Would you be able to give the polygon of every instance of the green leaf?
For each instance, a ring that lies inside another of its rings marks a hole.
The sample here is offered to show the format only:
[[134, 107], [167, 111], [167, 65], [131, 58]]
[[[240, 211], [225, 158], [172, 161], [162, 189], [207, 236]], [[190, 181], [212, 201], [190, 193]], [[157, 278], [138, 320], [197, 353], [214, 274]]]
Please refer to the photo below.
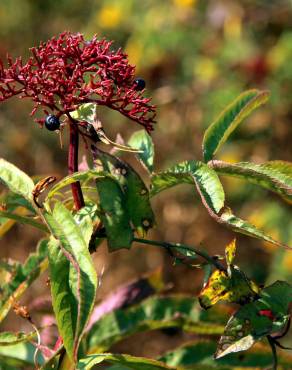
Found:
[[208, 128], [205, 133], [203, 140], [203, 153], [205, 162], [211, 160], [217, 151], [225, 142], [231, 134], [246, 117], [255, 109], [266, 102], [269, 97], [269, 92], [252, 89], [254, 90], [249, 90], [243, 93], [222, 112], [219, 116]]
[[1, 284], [0, 282], [0, 322], [3, 320], [9, 311], [14, 301], [10, 298], [13, 296], [14, 300], [18, 300], [25, 291], [39, 276], [43, 272], [47, 269], [48, 263], [47, 257], [48, 249], [48, 240], [41, 240], [38, 245], [36, 253], [31, 253], [24, 264], [17, 263], [12, 266], [6, 265], [7, 266], [2, 265], [0, 268], [0, 273], [3, 274], [6, 270], [12, 278], [7, 283]]
[[259, 294], [260, 298], [254, 302], [247, 304], [242, 307], [232, 316], [228, 322], [223, 335], [220, 339], [216, 353], [214, 358], [220, 358], [230, 353], [249, 349], [256, 341], [264, 337], [273, 333], [279, 332], [284, 329], [288, 322], [289, 318], [289, 305], [292, 301], [292, 286], [285, 282], [278, 281], [265, 288]]
[[[36, 349], [34, 345], [29, 343], [22, 342], [14, 345], [0, 346], [0, 368], [2, 369], [1, 365], [12, 366], [12, 369], [23, 369], [34, 367], [34, 354]], [[37, 363], [41, 365], [44, 363], [44, 359], [42, 355], [39, 350], [37, 357]]]
[[152, 181], [151, 196], [153, 196], [164, 190], [176, 185], [184, 183], [195, 184], [202, 198], [204, 204], [207, 208], [211, 208], [216, 214], [220, 211], [224, 205], [225, 196], [222, 185], [215, 171], [202, 162], [196, 161], [185, 161], [165, 171], [152, 176]]
[[[49, 258], [52, 296], [53, 306], [56, 317], [59, 330], [64, 342], [64, 345], [68, 354], [73, 361], [77, 360], [78, 349], [82, 335], [86, 326], [94, 304], [97, 285], [97, 278], [91, 257], [88, 250], [88, 237], [89, 233], [87, 229], [91, 227], [87, 219], [85, 224], [78, 225], [69, 211], [59, 202], [57, 202], [52, 215], [48, 213], [43, 213], [54, 235], [59, 240], [51, 239], [50, 241]], [[82, 227], [86, 227], [84, 231]]]
[[77, 181], [87, 181], [94, 180], [98, 178], [102, 178], [106, 176], [107, 175], [100, 171], [88, 170], [89, 171], [75, 172], [74, 174], [66, 176], [60, 181], [54, 185], [48, 193], [46, 199], [47, 200], [51, 199], [54, 196], [64, 187], [69, 185]]
[[[256, 346], [243, 356], [239, 353], [234, 353], [224, 358], [217, 360], [214, 359], [213, 355], [216, 349], [216, 344], [214, 341], [202, 340], [196, 340], [174, 349], [160, 357], [159, 360], [170, 366], [182, 368], [203, 370], [204, 369], [232, 369], [240, 367], [240, 369], [255, 367], [261, 369], [270, 366], [273, 361], [272, 355], [269, 347], [265, 345]], [[292, 355], [282, 354], [279, 351], [278, 356], [279, 365], [282, 365], [285, 369], [289, 367], [292, 361]], [[195, 368], [194, 365], [198, 365]]]
[[95, 122], [96, 114], [96, 107], [97, 105], [93, 103], [87, 103], [80, 105], [76, 111], [70, 112], [70, 115], [75, 119], [81, 121], [85, 121], [91, 123]]
[[116, 180], [109, 177], [100, 178], [96, 181], [96, 185], [100, 200], [101, 213], [100, 217], [105, 227], [106, 231], [108, 244], [110, 251], [114, 251], [121, 248], [130, 248], [133, 238], [133, 232], [130, 223], [130, 219], [125, 204], [125, 196], [119, 184]]
[[171, 369], [176, 370], [173, 368], [169, 367], [161, 362], [154, 360], [146, 358], [140, 357], [136, 357], [129, 355], [114, 354], [108, 353], [101, 354], [95, 354], [89, 355], [79, 361], [77, 365], [77, 370], [87, 370], [91, 369], [95, 365], [101, 363], [105, 361], [114, 364], [118, 364], [122, 366], [126, 366], [128, 368], [132, 370], [162, 370]]
[[154, 172], [153, 171], [154, 157], [154, 146], [150, 135], [144, 130], [140, 130], [140, 131], [135, 132], [131, 137], [128, 142], [129, 145], [136, 149], [143, 150], [143, 152], [142, 153], [138, 153], [137, 155], [141, 162], [150, 173]]
[[21, 195], [32, 203], [32, 192], [34, 188], [34, 184], [31, 178], [22, 171], [12, 164], [6, 161], [2, 158], [0, 158], [0, 180], [13, 192]]
[[149, 191], [141, 178], [135, 170], [130, 165], [118, 158], [96, 148], [92, 148], [93, 156], [95, 160], [95, 165], [98, 165], [98, 162], [101, 162], [104, 171], [108, 171], [111, 175], [117, 179], [124, 193], [125, 202], [125, 206], [134, 227], [140, 236], [144, 237], [148, 230], [154, 226], [154, 215], [151, 206], [149, 196]]
[[0, 332], [0, 346], [5, 346], [14, 345], [22, 342], [26, 342], [31, 340], [36, 336], [36, 332], [34, 331], [29, 333], [19, 332], [16, 333], [12, 332]]
[[243, 234], [262, 240], [266, 241], [270, 243], [287, 249], [291, 249], [292, 248], [280, 242], [275, 240], [269, 236], [252, 224], [234, 215], [229, 208], [225, 208], [220, 217], [214, 214], [213, 215], [210, 213], [218, 222], [225, 225], [230, 228], [234, 231]]
[[182, 296], [159, 297], [155, 296], [147, 299], [137, 305], [124, 310], [120, 309], [114, 311], [101, 317], [91, 328], [87, 338], [87, 346], [90, 352], [99, 352], [107, 350], [115, 343], [135, 333], [148, 330], [171, 327], [179, 327], [188, 332], [199, 334], [207, 334], [209, 335], [222, 333], [223, 327], [214, 323], [200, 321], [200, 310], [197, 300], [193, 298]]
[[27, 217], [19, 215], [18, 214], [5, 211], [0, 211], [0, 217], [2, 217], [8, 219], [15, 220], [15, 221], [20, 223], [29, 225], [34, 227], [44, 232], [48, 232], [48, 230], [46, 226], [36, 221], [30, 217]]
[[260, 164], [256, 164], [248, 162], [241, 162], [233, 164], [215, 160], [217, 161], [211, 161], [207, 164], [212, 167], [220, 175], [227, 175], [243, 179], [252, 183], [256, 184], [280, 195], [284, 198], [292, 201], [292, 163], [281, 161], [271, 161]]

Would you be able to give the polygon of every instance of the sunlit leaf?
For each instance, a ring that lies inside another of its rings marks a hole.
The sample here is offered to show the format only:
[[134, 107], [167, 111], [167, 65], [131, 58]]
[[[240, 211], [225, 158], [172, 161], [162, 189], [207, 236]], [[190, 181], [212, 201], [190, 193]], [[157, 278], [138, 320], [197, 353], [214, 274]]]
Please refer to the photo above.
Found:
[[79, 121], [83, 121], [87, 122], [92, 123], [95, 121], [96, 115], [96, 104], [90, 103], [87, 103], [79, 105], [78, 109], [72, 112], [70, 112], [70, 115], [75, 119]]
[[[273, 359], [270, 347], [261, 343], [255, 346], [249, 351], [242, 355], [242, 353], [233, 353], [226, 357], [218, 360], [215, 360], [213, 355], [216, 349], [216, 344], [214, 341], [204, 340], [195, 340], [197, 341], [190, 342], [182, 346], [172, 350], [171, 350], [158, 359], [170, 366], [179, 367], [190, 369], [204, 369], [208, 370], [213, 368], [218, 370], [225, 369], [233, 369], [240, 365], [240, 369], [253, 367], [258, 368], [265, 368], [271, 365], [273, 361]], [[278, 355], [278, 359], [279, 365], [283, 366], [283, 368], [288, 368], [292, 361], [292, 356], [288, 354], [279, 352]], [[198, 365], [195, 368], [194, 365]]]
[[249, 90], [243, 93], [222, 112], [219, 116], [208, 128], [205, 133], [203, 140], [203, 152], [205, 163], [212, 159], [217, 150], [223, 145], [230, 135], [247, 116], [255, 109], [266, 102], [269, 96], [269, 92], [252, 89], [254, 90]]
[[173, 327], [179, 327], [188, 332], [199, 334], [209, 334], [207, 335], [222, 333], [223, 326], [207, 322], [200, 321], [200, 311], [198, 303], [196, 299], [182, 296], [171, 296], [169, 297], [152, 297], [145, 300], [133, 307], [124, 310], [119, 309], [103, 316], [94, 324], [90, 330], [87, 341], [87, 345], [90, 352], [104, 351], [108, 349], [116, 342], [137, 332], [162, 328]]
[[204, 205], [212, 209], [216, 214], [220, 211], [224, 205], [225, 196], [222, 185], [215, 171], [202, 162], [196, 161], [185, 161], [165, 171], [152, 176], [152, 180], [151, 197], [166, 189], [182, 183], [195, 184], [202, 198]]
[[[5, 369], [4, 365], [10, 366], [14, 369], [24, 369], [34, 367], [34, 356], [36, 348], [32, 343], [22, 342], [17, 344], [8, 346], [0, 346], [0, 363]], [[37, 357], [37, 361], [40, 365], [44, 363], [44, 359], [39, 350]]]
[[258, 185], [276, 193], [291, 201], [292, 199], [292, 163], [281, 161], [272, 161], [258, 164], [247, 162], [243, 162], [232, 164], [217, 160], [215, 161], [211, 161], [207, 164], [215, 169], [218, 174], [227, 175], [237, 177]]
[[280, 332], [287, 325], [289, 318], [289, 305], [292, 301], [292, 286], [285, 282], [278, 281], [263, 289], [259, 294], [260, 298], [255, 301], [242, 306], [230, 319], [219, 342], [215, 357], [220, 358], [230, 353], [249, 349], [256, 341], [264, 337], [273, 333]]
[[[47, 269], [48, 263], [47, 259], [48, 245], [48, 240], [41, 240], [37, 248], [36, 253], [31, 253], [24, 264], [16, 263], [11, 269], [10, 274], [11, 278], [7, 282], [3, 282], [3, 286], [0, 282], [1, 287], [0, 294], [0, 322], [3, 320], [9, 311], [15, 300], [18, 300], [25, 291], [39, 276], [43, 272]], [[8, 269], [9, 265], [5, 268], [2, 264], [0, 271], [0, 273], [2, 268]]]
[[154, 224], [154, 215], [151, 206], [149, 196], [149, 191], [141, 178], [138, 174], [129, 164], [114, 156], [93, 147], [93, 155], [95, 160], [95, 164], [102, 162], [103, 170], [108, 172], [117, 179], [120, 184], [125, 196], [125, 205], [132, 223], [139, 235], [144, 237], [148, 229], [152, 228]]
[[114, 354], [108, 353], [104, 353], [102, 354], [95, 354], [89, 355], [79, 361], [77, 365], [77, 370], [88, 370], [94, 367], [94, 365], [101, 363], [105, 361], [109, 363], [114, 364], [124, 365], [128, 368], [132, 370], [162, 370], [171, 369], [175, 370], [175, 369], [166, 365], [161, 362], [154, 360], [146, 358], [140, 357], [136, 357], [129, 355]]
[[78, 349], [82, 335], [86, 326], [94, 304], [97, 285], [97, 278], [91, 257], [88, 250], [88, 238], [92, 226], [91, 226], [87, 219], [85, 224], [78, 225], [69, 211], [59, 202], [57, 202], [52, 215], [45, 213], [45, 217], [54, 235], [58, 240], [52, 238], [50, 241], [49, 256], [52, 299], [54, 311], [56, 316], [59, 331], [64, 341], [64, 345], [71, 359], [76, 361]]
[[151, 138], [149, 134], [144, 130], [139, 130], [141, 131], [136, 131], [131, 137], [128, 142], [129, 145], [136, 149], [142, 150], [143, 152], [142, 153], [138, 153], [137, 156], [148, 171], [151, 173], [153, 172], [154, 156], [154, 146]]
[[0, 332], [0, 347], [3, 346], [7, 346], [17, 344], [21, 342], [26, 342], [31, 340], [36, 336], [36, 332], [34, 331], [29, 333], [19, 332], [13, 333], [15, 332]]
[[210, 277], [206, 285], [202, 290], [199, 295], [199, 302], [203, 308], [208, 309], [216, 303], [221, 300], [242, 304], [246, 303], [255, 298], [259, 290], [255, 284], [245, 276], [245, 274], [238, 269], [233, 267], [231, 276], [228, 275], [227, 272], [219, 270], [215, 270]]
[[125, 205], [125, 196], [117, 180], [107, 177], [103, 178], [99, 178], [96, 182], [96, 185], [100, 201], [101, 214], [100, 216], [106, 230], [108, 245], [110, 250], [113, 251], [122, 248], [130, 248], [133, 240], [133, 232], [130, 223], [130, 218]]
[[32, 193], [34, 186], [34, 184], [32, 180], [29, 176], [12, 164], [8, 162], [2, 158], [0, 158], [0, 180], [13, 192], [21, 195], [28, 200], [32, 202]]

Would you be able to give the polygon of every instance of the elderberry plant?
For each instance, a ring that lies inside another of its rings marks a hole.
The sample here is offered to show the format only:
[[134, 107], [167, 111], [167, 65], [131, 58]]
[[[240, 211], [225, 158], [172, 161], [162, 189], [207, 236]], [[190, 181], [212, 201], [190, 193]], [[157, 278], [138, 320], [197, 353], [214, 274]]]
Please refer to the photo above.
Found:
[[[15, 60], [8, 56], [6, 66], [0, 61], [0, 102], [16, 96], [32, 99], [34, 105], [32, 115], [40, 108], [44, 116], [35, 120], [50, 131], [69, 130], [68, 176], [58, 180], [53, 174], [35, 182], [26, 174], [4, 159], [0, 159], [0, 180], [10, 189], [2, 194], [1, 219], [1, 236], [17, 222], [33, 226], [44, 233], [44, 237], [23, 265], [17, 262], [5, 261], [1, 262], [0, 321], [4, 320], [11, 308], [33, 326], [30, 333], [0, 332], [0, 364], [3, 369], [11, 369], [12, 363], [44, 369], [90, 369], [104, 362], [107, 369], [189, 369], [188, 358], [192, 358], [191, 369], [231, 369], [240, 364], [238, 352], [248, 350], [257, 342], [266, 339], [271, 348], [272, 358], [267, 353], [267, 349], [255, 351], [257, 359], [247, 357], [249, 366], [258, 366], [258, 362], [268, 365], [271, 361], [275, 370], [278, 362], [284, 366], [292, 360], [286, 356], [277, 358], [276, 346], [283, 347], [279, 341], [289, 330], [292, 289], [288, 282], [277, 281], [268, 286], [261, 286], [250, 278], [234, 263], [236, 244], [234, 239], [225, 249], [225, 263], [216, 256], [209, 255], [206, 250], [172, 242], [146, 239], [148, 230], [159, 225], [151, 205], [151, 198], [171, 187], [185, 183], [193, 186], [210, 216], [224, 227], [266, 241], [280, 248], [292, 249], [236, 215], [226, 204], [224, 189], [218, 175], [238, 177], [275, 193], [290, 203], [292, 199], [292, 166], [290, 162], [274, 161], [258, 164], [247, 162], [233, 164], [216, 160], [214, 156], [230, 135], [249, 114], [268, 100], [269, 92], [254, 89], [244, 92], [222, 112], [206, 130], [203, 141], [203, 159], [184, 161], [158, 173], [154, 167], [154, 145], [149, 134], [154, 128], [156, 107], [144, 96], [145, 80], [135, 77], [135, 68], [128, 63], [127, 57], [121, 50], [113, 51], [111, 42], [94, 38], [87, 42], [82, 35], [67, 32], [31, 49], [32, 55], [25, 64], [20, 57]], [[109, 251], [114, 252], [122, 248], [130, 249], [134, 242], [164, 248], [175, 262], [187, 264], [191, 268], [201, 268], [205, 270], [204, 286], [197, 297], [162, 295], [158, 277], [151, 275], [122, 287], [99, 304], [94, 303], [99, 280], [91, 257], [103, 240], [107, 241]], [[194, 341], [163, 355], [158, 360], [107, 352], [116, 342], [136, 332], [168, 327], [178, 327], [188, 332], [207, 337], [204, 342]], [[22, 294], [48, 267], [49, 271], [52, 304], [59, 337], [51, 346], [42, 343], [42, 331], [29, 309], [19, 303]], [[98, 106], [107, 106], [143, 126], [143, 130], [135, 132], [126, 145], [115, 143], [108, 138], [99, 115]], [[238, 305], [225, 327], [205, 312], [221, 300]], [[148, 172], [150, 184], [149, 189], [136, 170], [121, 157], [122, 151], [132, 152]], [[78, 153], [80, 135], [93, 164], [85, 170], [78, 172]], [[116, 148], [118, 155], [103, 151], [100, 146], [101, 142]], [[216, 349], [209, 337], [221, 335]], [[20, 357], [23, 351], [32, 355]], [[197, 355], [203, 350], [206, 358]], [[69, 185], [71, 193], [65, 191]], [[215, 359], [209, 357], [215, 352]]]

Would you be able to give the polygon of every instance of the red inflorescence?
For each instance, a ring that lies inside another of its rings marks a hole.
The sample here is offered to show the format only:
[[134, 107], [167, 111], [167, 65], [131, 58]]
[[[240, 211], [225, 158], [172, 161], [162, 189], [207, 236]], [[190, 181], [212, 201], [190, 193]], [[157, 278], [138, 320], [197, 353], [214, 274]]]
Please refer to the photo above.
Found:
[[[127, 57], [119, 48], [116, 52], [111, 50], [112, 42], [104, 39], [98, 40], [95, 35], [92, 40], [86, 41], [81, 33], [73, 34], [69, 32], [65, 32], [36, 47], [31, 48], [32, 55], [24, 65], [20, 56], [14, 62], [11, 57], [7, 57], [8, 68], [4, 67], [3, 63], [0, 59], [0, 101], [6, 100], [13, 96], [18, 95], [22, 98], [28, 97], [34, 101], [34, 107], [31, 114], [32, 116], [40, 106], [46, 115], [50, 109], [57, 117], [75, 110], [82, 104], [90, 102], [105, 106], [118, 111], [125, 116], [142, 125], [149, 131], [153, 130], [153, 125], [155, 117], [155, 106], [150, 103], [150, 98], [143, 97], [143, 91], [135, 90], [135, 67], [129, 64]], [[35, 120], [43, 125], [45, 119]]]

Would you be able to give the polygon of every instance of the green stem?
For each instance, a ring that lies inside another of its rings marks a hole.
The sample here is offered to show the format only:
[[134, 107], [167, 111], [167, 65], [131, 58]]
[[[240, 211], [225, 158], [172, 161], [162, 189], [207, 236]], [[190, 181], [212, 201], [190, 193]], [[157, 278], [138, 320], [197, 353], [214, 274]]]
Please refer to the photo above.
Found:
[[162, 247], [166, 249], [177, 248], [181, 248], [186, 250], [187, 251], [194, 252], [201, 257], [218, 269], [224, 271], [226, 271], [226, 269], [218, 260], [213, 257], [209, 256], [206, 252], [191, 247], [184, 244], [177, 243], [163, 242], [145, 239], [138, 238], [134, 238], [133, 241], [144, 244]]

